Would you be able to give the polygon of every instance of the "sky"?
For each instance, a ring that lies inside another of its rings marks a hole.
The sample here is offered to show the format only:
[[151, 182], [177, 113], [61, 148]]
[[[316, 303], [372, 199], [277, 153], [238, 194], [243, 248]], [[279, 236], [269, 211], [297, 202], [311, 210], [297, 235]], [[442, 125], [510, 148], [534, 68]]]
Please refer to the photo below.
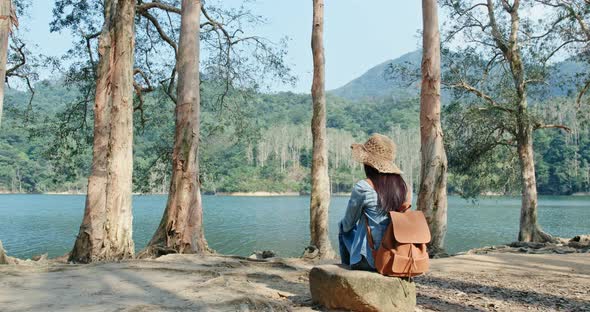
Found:
[[[361, 75], [374, 66], [417, 49], [420, 41], [418, 35], [421, 28], [421, 1], [379, 0], [364, 1], [354, 0], [325, 0], [325, 26], [326, 88], [330, 90], [341, 86]], [[287, 61], [298, 80], [295, 86], [287, 85], [272, 86], [275, 91], [289, 91], [309, 93], [312, 79], [312, 58], [310, 45], [312, 22], [312, 0], [257, 0], [248, 4], [254, 13], [267, 17], [267, 23], [255, 29], [256, 34], [277, 42], [284, 37], [288, 38], [288, 52]], [[69, 32], [59, 33], [49, 33], [49, 23], [52, 18], [53, 1], [37, 1], [33, 1], [29, 16], [21, 17], [22, 32], [29, 43], [38, 45], [35, 51], [51, 56], [59, 56], [72, 47], [72, 39]], [[234, 0], [223, 0], [224, 5], [238, 6], [245, 1]], [[44, 71], [41, 78], [47, 78], [52, 74]]]

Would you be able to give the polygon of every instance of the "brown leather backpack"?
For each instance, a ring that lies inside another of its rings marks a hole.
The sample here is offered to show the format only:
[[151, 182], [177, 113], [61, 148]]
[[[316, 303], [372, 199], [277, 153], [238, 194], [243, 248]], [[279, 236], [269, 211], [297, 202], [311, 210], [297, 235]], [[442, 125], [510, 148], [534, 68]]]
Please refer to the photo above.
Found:
[[429, 257], [426, 244], [431, 241], [431, 235], [424, 214], [420, 211], [408, 211], [404, 212], [389, 212], [391, 222], [386, 231], [379, 247], [375, 250], [370, 228], [366, 218], [366, 222], [368, 241], [374, 258], [376, 270], [382, 275], [398, 277], [411, 277], [423, 274], [429, 270]]

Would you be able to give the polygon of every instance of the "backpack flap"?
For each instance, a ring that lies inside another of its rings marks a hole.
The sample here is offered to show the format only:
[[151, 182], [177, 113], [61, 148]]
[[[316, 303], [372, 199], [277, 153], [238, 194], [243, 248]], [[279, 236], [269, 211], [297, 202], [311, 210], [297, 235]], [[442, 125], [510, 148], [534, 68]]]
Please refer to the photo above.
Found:
[[424, 214], [420, 211], [407, 211], [403, 213], [391, 211], [390, 214], [393, 227], [393, 234], [397, 242], [404, 244], [425, 244], [430, 242], [431, 236]]

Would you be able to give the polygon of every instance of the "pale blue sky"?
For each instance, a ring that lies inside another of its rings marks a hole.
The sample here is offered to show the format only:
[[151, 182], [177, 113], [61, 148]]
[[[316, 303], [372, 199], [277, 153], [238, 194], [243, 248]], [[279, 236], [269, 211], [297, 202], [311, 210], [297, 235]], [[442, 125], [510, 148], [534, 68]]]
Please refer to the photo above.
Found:
[[[417, 34], [421, 27], [421, 2], [416, 0], [372, 0], [368, 1], [350, 0], [326, 0], [325, 14], [326, 89], [336, 88], [361, 75], [370, 68], [385, 61], [417, 49], [419, 41]], [[276, 89], [309, 93], [312, 76], [312, 65], [310, 44], [312, 11], [312, 0], [257, 0], [250, 5], [254, 13], [265, 16], [269, 22], [256, 30], [257, 34], [276, 41], [285, 36], [289, 37], [288, 62], [299, 79], [296, 86], [280, 86]], [[21, 17], [21, 25], [26, 26], [19, 31], [27, 32], [26, 37], [30, 42], [38, 45], [39, 51], [47, 55], [57, 56], [62, 54], [71, 47], [71, 38], [69, 33], [49, 33], [49, 25], [52, 15], [53, 1], [41, 0], [34, 0], [29, 17]], [[232, 0], [224, 0], [224, 4], [237, 6], [244, 1]], [[47, 78], [47, 74], [43, 74], [43, 78]]]

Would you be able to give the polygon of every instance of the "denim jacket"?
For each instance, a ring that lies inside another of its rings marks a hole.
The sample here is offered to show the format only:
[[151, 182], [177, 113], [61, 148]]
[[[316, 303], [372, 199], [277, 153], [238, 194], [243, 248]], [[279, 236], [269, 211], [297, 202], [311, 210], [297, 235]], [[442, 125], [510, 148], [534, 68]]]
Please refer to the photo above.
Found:
[[355, 184], [344, 216], [339, 225], [339, 235], [341, 256], [343, 263], [351, 265], [361, 262], [361, 256], [364, 256], [371, 267], [375, 267], [372, 253], [367, 240], [366, 220], [367, 218], [375, 246], [379, 246], [383, 236], [390, 222], [389, 216], [378, 207], [378, 195], [369, 183], [365, 180], [361, 180]]

